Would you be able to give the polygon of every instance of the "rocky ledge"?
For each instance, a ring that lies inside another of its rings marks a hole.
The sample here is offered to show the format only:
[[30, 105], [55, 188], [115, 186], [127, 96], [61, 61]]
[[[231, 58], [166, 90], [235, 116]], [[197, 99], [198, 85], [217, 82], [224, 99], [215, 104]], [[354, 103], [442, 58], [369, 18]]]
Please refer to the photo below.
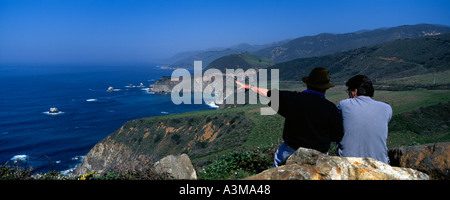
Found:
[[450, 142], [445, 143], [436, 143], [420, 145], [402, 147], [394, 149], [389, 150], [390, 164], [394, 166], [404, 167], [416, 169], [420, 171], [424, 172], [428, 174], [432, 180], [450, 180]]
[[246, 180], [428, 180], [429, 176], [426, 174], [417, 170], [409, 168], [393, 167], [387, 164], [371, 158], [357, 158], [349, 157], [345, 158], [336, 156], [329, 156], [313, 149], [300, 148], [291, 156], [290, 156], [285, 165], [276, 168], [272, 168], [250, 177]]

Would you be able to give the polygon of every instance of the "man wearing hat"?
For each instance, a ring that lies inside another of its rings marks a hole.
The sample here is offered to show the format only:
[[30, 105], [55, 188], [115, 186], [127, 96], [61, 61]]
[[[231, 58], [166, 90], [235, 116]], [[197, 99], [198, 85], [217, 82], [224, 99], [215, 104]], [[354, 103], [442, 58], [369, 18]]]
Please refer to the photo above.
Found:
[[[323, 153], [327, 153], [332, 141], [340, 141], [343, 136], [342, 118], [335, 104], [325, 99], [325, 94], [326, 90], [335, 86], [330, 83], [329, 74], [329, 70], [321, 67], [317, 67], [312, 70], [309, 76], [302, 78], [302, 81], [307, 84], [307, 89], [302, 92], [282, 91], [278, 92], [279, 104], [278, 113], [285, 118], [283, 136], [284, 142], [275, 153], [274, 166], [277, 167], [284, 164], [288, 157], [294, 153], [300, 147], [309, 148], [317, 150]], [[273, 102], [275, 97], [271, 97], [271, 91], [267, 89], [248, 85], [235, 81], [240, 86], [238, 89], [244, 88], [269, 97]]]

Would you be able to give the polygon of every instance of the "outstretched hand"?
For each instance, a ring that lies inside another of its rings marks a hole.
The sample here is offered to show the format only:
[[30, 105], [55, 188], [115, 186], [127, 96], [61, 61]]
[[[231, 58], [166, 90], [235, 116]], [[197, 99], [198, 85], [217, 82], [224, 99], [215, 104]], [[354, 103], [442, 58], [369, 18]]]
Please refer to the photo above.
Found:
[[236, 80], [235, 82], [239, 87], [237, 89], [238, 91], [242, 89], [246, 89], [246, 85]]
[[267, 97], [267, 95], [269, 90], [264, 88], [260, 88], [255, 86], [251, 87], [250, 85], [247, 85], [236, 80], [235, 79], [235, 83], [239, 86], [237, 89], [238, 91], [242, 89], [248, 90], [252, 89], [251, 90], [254, 92]]

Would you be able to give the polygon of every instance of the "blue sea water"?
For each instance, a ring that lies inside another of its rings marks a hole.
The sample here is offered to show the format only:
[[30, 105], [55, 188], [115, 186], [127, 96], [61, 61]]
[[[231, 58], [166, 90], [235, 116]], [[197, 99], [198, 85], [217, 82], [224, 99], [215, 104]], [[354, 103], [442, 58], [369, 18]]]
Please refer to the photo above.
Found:
[[[22, 166], [26, 158], [28, 167], [32, 166], [35, 172], [45, 172], [49, 170], [63, 171], [72, 169], [81, 163], [83, 156], [99, 141], [119, 128], [127, 121], [139, 118], [200, 110], [215, 109], [205, 104], [176, 105], [172, 103], [170, 95], [156, 95], [148, 93], [145, 88], [152, 84], [162, 76], [170, 76], [173, 71], [160, 69], [155, 66], [137, 67], [116, 67], [112, 68], [95, 66], [85, 67], [64, 67], [28, 66], [24, 67], [10, 66], [0, 66], [0, 165], [7, 163], [12, 165], [17, 159], [21, 160]], [[48, 114], [50, 107], [56, 107], [62, 112], [57, 114]], [[110, 85], [116, 89], [113, 93], [106, 91]], [[138, 87], [140, 83], [145, 84], [144, 88]], [[136, 87], [126, 87], [131, 83]]]

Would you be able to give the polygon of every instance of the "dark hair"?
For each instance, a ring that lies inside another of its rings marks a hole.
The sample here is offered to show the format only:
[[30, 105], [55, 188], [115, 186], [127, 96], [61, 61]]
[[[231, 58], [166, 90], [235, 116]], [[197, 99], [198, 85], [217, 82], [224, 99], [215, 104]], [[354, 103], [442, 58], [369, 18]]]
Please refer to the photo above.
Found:
[[362, 95], [366, 96], [373, 97], [374, 93], [374, 88], [372, 82], [369, 77], [368, 77], [364, 75], [357, 75], [351, 78], [346, 82], [346, 86], [348, 87], [349, 91], [353, 91], [353, 90], [357, 89], [357, 94], [358, 96]]

